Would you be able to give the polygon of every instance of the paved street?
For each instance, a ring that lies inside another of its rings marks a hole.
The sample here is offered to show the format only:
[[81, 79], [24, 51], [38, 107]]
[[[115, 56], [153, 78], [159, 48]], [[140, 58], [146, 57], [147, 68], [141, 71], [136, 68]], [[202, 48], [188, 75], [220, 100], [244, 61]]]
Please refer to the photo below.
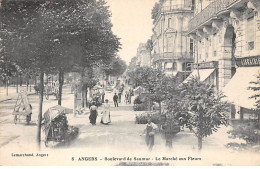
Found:
[[[91, 152], [91, 156], [96, 155], [103, 156], [114, 156], [123, 154], [130, 155], [140, 155], [148, 153], [152, 155], [164, 155], [173, 156], [177, 154], [186, 156], [191, 154], [202, 157], [205, 155], [201, 154], [197, 154], [197, 140], [191, 132], [187, 130], [178, 133], [173, 139], [173, 149], [167, 149], [165, 146], [165, 141], [159, 133], [155, 137], [155, 145], [153, 151], [149, 152], [145, 144], [144, 136], [140, 136], [144, 128], [145, 125], [135, 124], [135, 117], [136, 113], [143, 113], [133, 111], [133, 105], [123, 103], [119, 103], [119, 107], [115, 108], [112, 102], [113, 93], [106, 93], [105, 98], [109, 99], [111, 106], [111, 119], [112, 123], [109, 125], [104, 125], [100, 124], [100, 115], [97, 119], [97, 126], [92, 126], [89, 122], [89, 113], [74, 117], [73, 114], [69, 114], [68, 117], [69, 124], [79, 128], [79, 135], [77, 139], [68, 146], [59, 146], [46, 148], [42, 142], [42, 152], [47, 152], [51, 154], [55, 152], [59, 153], [63, 151], [70, 152], [72, 156], [79, 151], [86, 155], [85, 152]], [[30, 95], [29, 100], [32, 105], [33, 109], [32, 121], [30, 125], [26, 125], [24, 120], [15, 125], [13, 122], [13, 117], [11, 114], [16, 100], [10, 100], [0, 103], [0, 117], [1, 121], [0, 126], [0, 143], [1, 153], [5, 152], [14, 153], [19, 150], [19, 152], [33, 152], [37, 151], [36, 137], [37, 121], [38, 95]], [[204, 140], [203, 147], [204, 152], [210, 153], [223, 154], [223, 152], [233, 154], [223, 146], [230, 141], [226, 133], [229, 128], [223, 127], [216, 133]], [[63, 100], [62, 105], [69, 108], [73, 108], [73, 93], [71, 95], [69, 85], [64, 90]], [[47, 108], [58, 104], [56, 99], [52, 95], [49, 100], [44, 99], [44, 104], [43, 113], [48, 109]], [[208, 156], [205, 156], [209, 161], [210, 166], [210, 159], [215, 161]], [[197, 165], [194, 161], [193, 165]], [[0, 154], [1, 159], [2, 154]]]

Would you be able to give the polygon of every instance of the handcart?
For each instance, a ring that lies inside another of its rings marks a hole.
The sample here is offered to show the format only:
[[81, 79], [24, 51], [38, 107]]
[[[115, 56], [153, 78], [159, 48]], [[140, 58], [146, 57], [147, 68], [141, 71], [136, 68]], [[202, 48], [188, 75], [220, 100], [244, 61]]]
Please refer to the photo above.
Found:
[[42, 127], [45, 134], [45, 138], [44, 140], [46, 148], [50, 145], [55, 145], [59, 143], [67, 143], [78, 135], [78, 128], [71, 126], [68, 125], [68, 122], [66, 114], [72, 113], [73, 111], [74, 110], [70, 109], [58, 105], [48, 109], [44, 114], [43, 118]]
[[21, 91], [18, 95], [18, 96], [12, 115], [14, 115], [14, 122], [16, 125], [19, 119], [19, 123], [21, 119], [21, 117], [25, 117], [23, 118], [25, 119], [27, 124], [29, 124], [31, 120], [32, 111], [32, 107], [28, 100], [26, 91]]

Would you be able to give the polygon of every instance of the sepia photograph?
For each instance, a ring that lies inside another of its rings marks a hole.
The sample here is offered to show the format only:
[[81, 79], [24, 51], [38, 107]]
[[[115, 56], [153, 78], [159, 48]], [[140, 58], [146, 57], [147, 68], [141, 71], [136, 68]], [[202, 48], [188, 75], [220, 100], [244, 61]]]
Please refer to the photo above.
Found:
[[260, 166], [260, 0], [255, 0], [0, 0], [0, 166]]

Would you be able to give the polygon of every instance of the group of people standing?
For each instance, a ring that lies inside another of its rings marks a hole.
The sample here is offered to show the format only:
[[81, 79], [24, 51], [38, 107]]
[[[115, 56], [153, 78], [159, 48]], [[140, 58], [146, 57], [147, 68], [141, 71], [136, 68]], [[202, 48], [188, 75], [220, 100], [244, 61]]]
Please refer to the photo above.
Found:
[[[108, 101], [110, 100], [106, 99], [104, 104], [103, 105], [101, 113], [101, 122], [99, 123], [103, 124], [107, 125], [107, 124], [111, 123], [110, 114], [110, 104], [109, 106]], [[96, 121], [98, 114], [97, 105], [96, 107], [95, 102], [93, 102], [90, 108], [90, 114], [89, 118], [90, 122], [92, 125], [96, 125]]]
[[[118, 103], [121, 103], [121, 100], [123, 91], [124, 90], [120, 89], [119, 88], [118, 95], [117, 95], [116, 91], [113, 97], [113, 99], [115, 107], [118, 107]], [[125, 98], [124, 102], [127, 104], [131, 104], [131, 99], [134, 94], [133, 95], [133, 90], [131, 87], [129, 90], [125, 91]]]
[[133, 95], [134, 95], [133, 90], [131, 87], [129, 90], [125, 92], [125, 103], [127, 104], [131, 104], [131, 99]]
[[[157, 131], [158, 127], [153, 123], [152, 122], [151, 118], [148, 118], [148, 121], [146, 125], [145, 126], [143, 133], [139, 135], [145, 135], [145, 141], [148, 148], [151, 151], [154, 145], [154, 140], [155, 132]], [[110, 113], [110, 108], [109, 101], [107, 98], [102, 106], [101, 116], [101, 120], [100, 123], [106, 125], [108, 125], [110, 122], [111, 124]], [[96, 121], [98, 114], [98, 109], [95, 102], [94, 101], [90, 107], [90, 114], [89, 118], [90, 122], [93, 126], [96, 125]], [[132, 89], [128, 89], [130, 90], [125, 92], [125, 97], [126, 103], [131, 103], [131, 96], [132, 96], [131, 92], [133, 92]], [[116, 108], [117, 106], [118, 108], [118, 101], [122, 102], [121, 101], [121, 97], [120, 99], [116, 93], [115, 94], [113, 98], [113, 100]], [[104, 98], [105, 94], [102, 94], [102, 101]]]

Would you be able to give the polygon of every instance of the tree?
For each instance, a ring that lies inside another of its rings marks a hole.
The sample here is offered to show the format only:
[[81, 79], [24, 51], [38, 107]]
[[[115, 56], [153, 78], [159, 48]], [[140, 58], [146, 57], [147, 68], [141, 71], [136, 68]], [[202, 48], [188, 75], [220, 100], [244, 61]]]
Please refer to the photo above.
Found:
[[125, 61], [122, 60], [122, 59], [118, 57], [119, 58], [112, 58], [112, 60], [109, 65], [105, 66], [104, 69], [106, 76], [110, 75], [113, 76], [118, 76], [122, 75], [125, 71], [127, 66], [125, 62]]
[[152, 15], [153, 23], [155, 23], [161, 9], [162, 4], [164, 1], [165, 0], [160, 0], [159, 3], [155, 3], [155, 4], [152, 10]]
[[173, 92], [174, 89], [177, 84], [176, 78], [172, 77], [167, 77], [162, 71], [157, 69], [153, 69], [149, 67], [141, 67], [129, 73], [130, 78], [135, 82], [136, 86], [140, 86], [144, 87], [149, 94], [149, 100], [156, 102], [159, 104], [159, 110], [161, 114], [162, 106], [162, 102], [166, 100], [170, 97], [169, 93]]
[[44, 29], [44, 23], [39, 12], [39, 8], [41, 8], [45, 1], [2, 1], [1, 12], [1, 20], [2, 30], [4, 30], [1, 35], [5, 46], [8, 59], [16, 63], [22, 69], [26, 68], [39, 72], [40, 76], [39, 108], [38, 116], [37, 133], [37, 142], [40, 149], [41, 132], [42, 114], [43, 92], [44, 89], [43, 82], [44, 73], [47, 73], [53, 70], [53, 65], [52, 61], [54, 56], [54, 52], [52, 47], [54, 46], [54, 42], [49, 38], [50, 36], [48, 30]]
[[259, 131], [260, 125], [260, 93], [259, 95], [260, 87], [260, 75], [258, 75], [256, 81], [254, 81], [250, 82], [250, 85], [248, 89], [254, 91], [255, 94], [254, 94], [248, 98], [251, 99], [255, 99], [255, 107], [256, 107], [253, 112], [254, 112], [255, 117], [257, 117], [257, 121], [252, 119], [248, 122], [249, 121], [242, 121], [238, 124], [237, 125], [233, 125], [233, 129], [227, 132], [229, 133], [231, 138], [237, 138], [242, 139], [246, 142], [244, 143], [240, 143], [232, 142], [227, 144], [226, 147], [238, 150], [244, 150], [257, 151], [259, 152], [260, 148], [259, 144], [260, 142], [260, 135], [258, 131]]
[[228, 112], [228, 103], [220, 100], [224, 97], [222, 93], [215, 93], [213, 85], [209, 85], [199, 81], [200, 80], [196, 78], [192, 78], [188, 83], [182, 84], [180, 88], [181, 92], [180, 94], [182, 102], [178, 103], [187, 108], [186, 113], [188, 113], [185, 120], [186, 127], [188, 127], [195, 135], [198, 139], [198, 149], [201, 150], [202, 148], [202, 139], [208, 136], [217, 131], [220, 125], [228, 126], [228, 119], [226, 114], [224, 114]]
[[254, 91], [255, 91], [256, 95], [255, 93], [254, 95], [250, 97], [250, 99], [254, 99], [256, 100], [255, 104], [256, 108], [256, 110], [260, 110], [260, 95], [258, 91], [260, 91], [260, 74], [259, 76], [258, 74], [257, 79], [258, 80], [250, 82], [251, 86], [250, 85], [248, 89]]
[[[58, 104], [61, 104], [62, 88], [65, 71], [70, 71], [74, 64], [75, 64], [82, 68], [80, 70], [83, 79], [85, 68], [91, 66], [101, 60], [106, 60], [106, 58], [113, 57], [114, 52], [118, 49], [118, 41], [111, 31], [111, 27], [112, 25], [109, 19], [110, 15], [107, 7], [105, 7], [105, 1], [65, 1], [57, 0], [53, 2], [45, 3], [45, 7], [40, 9], [45, 23], [45, 29], [49, 31], [52, 36], [52, 40], [55, 42], [55, 51], [56, 55], [54, 63], [55, 63], [56, 69], [59, 73], [59, 97]], [[82, 89], [83, 92], [87, 89]]]
[[152, 64], [151, 61], [151, 53], [153, 49], [153, 43], [151, 39], [148, 39], [146, 43], [146, 48], [149, 52], [150, 57], [149, 62], [150, 62], [149, 64], [150, 68]]

